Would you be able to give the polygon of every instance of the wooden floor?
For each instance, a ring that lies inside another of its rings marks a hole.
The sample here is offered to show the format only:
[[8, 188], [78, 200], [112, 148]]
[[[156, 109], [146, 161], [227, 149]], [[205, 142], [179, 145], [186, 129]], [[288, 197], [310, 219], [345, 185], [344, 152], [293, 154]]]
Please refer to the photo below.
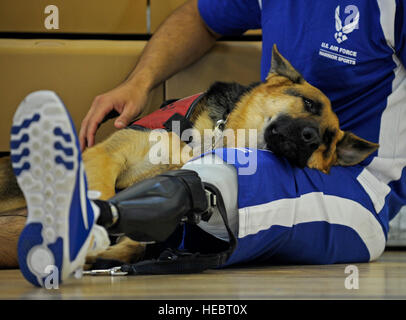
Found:
[[225, 299], [370, 299], [406, 299], [406, 251], [388, 251], [376, 262], [361, 264], [356, 264], [359, 272], [359, 289], [345, 289], [345, 280], [350, 274], [344, 273], [347, 265], [309, 266], [278, 266], [239, 268], [207, 271], [201, 274], [187, 275], [141, 276], [122, 276], [118, 277], [100, 276], [86, 276], [81, 279], [72, 279], [66, 282], [57, 289], [50, 290], [35, 288], [25, 281], [18, 270], [0, 270], [0, 299], [142, 299], [146, 300], [175, 299], [189, 300], [200, 299], [220, 300]]

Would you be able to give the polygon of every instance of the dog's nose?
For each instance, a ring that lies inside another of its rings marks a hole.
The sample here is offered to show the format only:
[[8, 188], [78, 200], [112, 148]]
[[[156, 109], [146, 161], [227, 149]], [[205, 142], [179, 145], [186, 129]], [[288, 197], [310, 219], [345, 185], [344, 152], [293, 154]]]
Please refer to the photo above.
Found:
[[318, 132], [315, 128], [311, 127], [305, 127], [302, 131], [302, 138], [305, 143], [309, 145], [314, 145], [314, 147], [318, 147], [320, 144], [320, 140]]

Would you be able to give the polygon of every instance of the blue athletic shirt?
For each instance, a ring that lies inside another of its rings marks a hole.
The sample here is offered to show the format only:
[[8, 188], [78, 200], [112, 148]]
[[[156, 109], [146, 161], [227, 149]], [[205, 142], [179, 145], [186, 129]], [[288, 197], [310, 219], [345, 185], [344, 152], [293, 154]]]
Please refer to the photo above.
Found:
[[406, 0], [205, 0], [199, 0], [198, 5], [199, 11], [203, 19], [212, 30], [222, 35], [234, 35], [241, 34], [250, 29], [262, 29], [263, 47], [261, 66], [261, 80], [265, 79], [270, 69], [272, 48], [273, 44], [277, 44], [279, 50], [303, 76], [308, 82], [322, 90], [331, 100], [333, 109], [339, 117], [342, 130], [349, 130], [363, 138], [380, 144], [380, 148], [360, 165], [358, 180], [372, 199], [376, 212], [380, 212], [385, 204], [390, 207], [388, 211], [391, 219], [406, 202], [406, 175], [404, 171], [406, 163], [406, 73]]

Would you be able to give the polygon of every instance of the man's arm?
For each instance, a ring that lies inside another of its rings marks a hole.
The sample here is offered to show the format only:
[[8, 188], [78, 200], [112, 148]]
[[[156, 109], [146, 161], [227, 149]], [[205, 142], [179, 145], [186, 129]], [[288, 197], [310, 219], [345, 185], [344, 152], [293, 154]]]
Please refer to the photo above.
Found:
[[129, 82], [134, 81], [142, 80], [147, 86], [150, 89], [164, 81], [185, 67], [197, 60], [209, 50], [220, 36], [209, 30], [200, 16], [197, 6], [197, 0], [189, 0], [182, 6], [175, 11], [158, 29], [146, 46], [137, 65], [129, 78]]
[[115, 110], [121, 115], [115, 120], [114, 127], [121, 129], [128, 125], [130, 121], [142, 111], [146, 103], [148, 96], [152, 89], [174, 74], [200, 58], [211, 48], [220, 36], [209, 29], [200, 16], [197, 5], [197, 0], [190, 0], [176, 10], [167, 18], [150, 40], [146, 46], [135, 68], [126, 81], [114, 89], [95, 98], [88, 113], [82, 123], [79, 136], [82, 151], [85, 147], [94, 146], [94, 137], [99, 124], [110, 111]]

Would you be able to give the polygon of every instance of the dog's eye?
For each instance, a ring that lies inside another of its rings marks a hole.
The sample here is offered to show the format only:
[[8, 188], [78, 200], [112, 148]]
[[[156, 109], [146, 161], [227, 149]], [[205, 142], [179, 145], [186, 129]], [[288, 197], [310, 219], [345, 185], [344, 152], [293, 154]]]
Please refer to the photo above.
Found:
[[305, 110], [313, 114], [320, 115], [320, 109], [319, 104], [318, 104], [311, 100], [307, 98], [303, 98], [303, 99]]
[[303, 98], [303, 100], [305, 107], [307, 111], [312, 112], [312, 109], [314, 109], [313, 104], [314, 106], [313, 101], [310, 100], [306, 98]]

